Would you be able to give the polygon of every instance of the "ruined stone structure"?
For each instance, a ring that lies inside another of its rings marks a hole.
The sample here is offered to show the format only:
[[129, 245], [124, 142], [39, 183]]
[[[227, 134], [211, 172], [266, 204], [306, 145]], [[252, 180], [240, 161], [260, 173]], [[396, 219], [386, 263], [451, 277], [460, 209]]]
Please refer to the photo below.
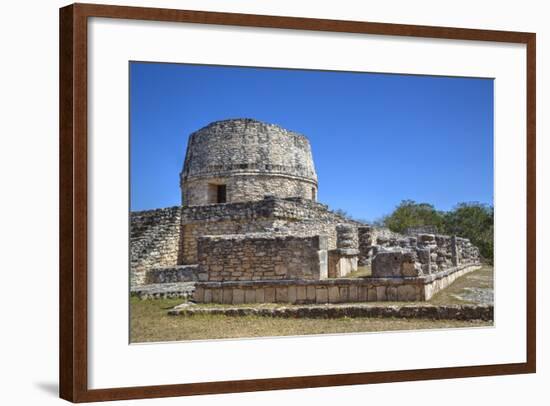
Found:
[[319, 280], [326, 279], [328, 274], [327, 261], [327, 238], [323, 236], [298, 236], [290, 234], [266, 233], [252, 233], [229, 235], [200, 237], [198, 243], [199, 267], [208, 274], [208, 281], [282, 280], [289, 279]]
[[317, 194], [317, 177], [314, 167], [309, 141], [305, 136], [284, 129], [278, 126], [249, 119], [239, 119], [214, 122], [190, 135], [184, 166], [180, 176], [183, 206], [198, 206], [210, 204], [253, 201], [263, 199], [267, 194], [282, 198], [291, 197], [299, 197], [315, 201]]
[[[335, 213], [316, 201], [318, 184], [309, 142], [305, 136], [248, 118], [215, 122], [191, 134], [180, 179], [182, 206], [131, 213], [130, 248], [131, 282], [133, 292], [143, 297], [193, 297], [196, 302], [231, 303], [324, 303], [396, 300], [426, 300], [459, 276], [476, 268], [479, 263], [479, 252], [469, 241], [458, 237], [427, 234], [400, 235], [383, 228], [373, 227], [350, 220]], [[372, 276], [360, 278], [346, 277], [360, 266], [372, 265]]]

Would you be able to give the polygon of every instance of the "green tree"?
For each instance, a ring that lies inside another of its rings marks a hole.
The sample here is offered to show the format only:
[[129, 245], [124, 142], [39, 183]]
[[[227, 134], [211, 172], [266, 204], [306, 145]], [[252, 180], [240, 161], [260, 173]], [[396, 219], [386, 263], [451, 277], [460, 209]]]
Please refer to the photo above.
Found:
[[482, 256], [490, 262], [492, 262], [494, 245], [493, 241], [494, 223], [494, 210], [492, 206], [487, 205], [477, 202], [470, 203], [459, 203], [452, 211], [445, 213], [444, 220], [444, 233], [469, 238], [471, 242], [479, 248]]
[[440, 233], [468, 238], [474, 245], [478, 247], [483, 258], [492, 264], [494, 245], [493, 239], [494, 225], [494, 207], [477, 202], [460, 203], [450, 211], [446, 212], [437, 211], [432, 204], [424, 203], [417, 203], [412, 200], [403, 200], [390, 215], [384, 217], [379, 223], [395, 232], [403, 233], [408, 227], [433, 226]]
[[383, 220], [384, 225], [393, 231], [403, 233], [408, 227], [429, 226], [434, 226], [437, 230], [441, 232], [443, 228], [443, 214], [435, 209], [433, 205], [426, 203], [417, 203], [412, 200], [403, 200], [390, 215], [386, 216]]

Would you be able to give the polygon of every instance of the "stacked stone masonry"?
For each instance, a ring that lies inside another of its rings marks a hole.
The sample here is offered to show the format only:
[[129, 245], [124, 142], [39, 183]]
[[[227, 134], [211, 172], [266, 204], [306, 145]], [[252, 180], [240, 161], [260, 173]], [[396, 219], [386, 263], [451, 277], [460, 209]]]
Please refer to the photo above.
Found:
[[[326, 236], [328, 240], [328, 249], [336, 249], [336, 225], [348, 222], [355, 229], [356, 224], [329, 210], [327, 206], [306, 199], [296, 198], [278, 198], [269, 196], [259, 201], [186, 207], [182, 208], [183, 251], [182, 256], [184, 264], [196, 264], [198, 260], [197, 255], [197, 239], [204, 235], [245, 234], [249, 233], [266, 232], [294, 235]], [[357, 249], [357, 233], [354, 231], [350, 244]]]
[[388, 246], [397, 245], [397, 241], [405, 237], [398, 233], [393, 232], [387, 228], [381, 227], [376, 227], [362, 224], [358, 226], [358, 243], [359, 255], [358, 260], [359, 266], [365, 266], [371, 264], [374, 253], [375, 246]]
[[[337, 237], [336, 228], [338, 224], [347, 223], [355, 229], [358, 225], [329, 210], [327, 206], [307, 199], [297, 198], [279, 198], [268, 196], [262, 200], [256, 201], [173, 208], [138, 212], [133, 212], [131, 216], [131, 258], [132, 286], [145, 284], [145, 270], [182, 265], [193, 265], [198, 263], [198, 240], [201, 236], [216, 235], [245, 234], [263, 232], [293, 235], [326, 236], [328, 249], [335, 249]], [[357, 233], [353, 232], [351, 246], [357, 247]]]
[[214, 122], [190, 135], [183, 169], [181, 173], [182, 205], [192, 206], [216, 203], [216, 187], [222, 185], [225, 189], [225, 202], [236, 202], [260, 200], [267, 194], [273, 194], [279, 197], [300, 197], [316, 201], [317, 189], [317, 177], [314, 166], [309, 141], [305, 136], [282, 128], [278, 126], [250, 119], [236, 119]]
[[372, 277], [415, 277], [443, 271], [462, 265], [474, 265], [480, 262], [479, 250], [467, 239], [452, 236], [428, 234], [420, 234], [414, 237], [407, 237], [385, 246], [375, 246], [373, 250], [374, 256], [372, 263]]
[[358, 239], [357, 234], [358, 229], [352, 225], [348, 224], [339, 224], [336, 226], [337, 244], [337, 248], [328, 252], [328, 276], [331, 278], [339, 278], [344, 277], [353, 272], [357, 271], [359, 250], [356, 248]]
[[197, 283], [193, 298], [197, 303], [219, 303], [228, 304], [261, 303], [311, 304], [388, 301], [427, 301], [436, 293], [452, 284], [458, 278], [481, 267], [477, 265], [459, 267], [431, 275], [413, 278], [343, 278], [320, 280], [269, 280], [249, 281], [203, 282]]
[[257, 233], [244, 235], [204, 236], [198, 239], [198, 256], [200, 272], [207, 274], [210, 281], [282, 280], [287, 279], [318, 280], [327, 278], [327, 237], [317, 236], [313, 237], [266, 233]]
[[145, 284], [146, 271], [158, 267], [174, 266], [182, 262], [181, 251], [182, 234], [181, 221], [181, 208], [177, 206], [169, 208], [145, 211], [132, 212], [130, 219], [130, 254], [131, 282], [132, 286]]

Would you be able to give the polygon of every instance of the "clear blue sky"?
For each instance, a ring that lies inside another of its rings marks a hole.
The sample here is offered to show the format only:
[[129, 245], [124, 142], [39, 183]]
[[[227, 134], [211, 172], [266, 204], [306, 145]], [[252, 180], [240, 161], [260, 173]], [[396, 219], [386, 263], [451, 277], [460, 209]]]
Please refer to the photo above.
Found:
[[147, 63], [132, 62], [130, 66], [131, 184], [131, 210], [142, 210], [180, 204], [179, 174], [182, 168], [189, 134], [213, 121], [231, 118], [248, 117], [275, 124], [306, 135], [310, 140], [319, 181], [318, 200], [335, 209], [343, 209], [356, 218], [375, 220], [388, 213], [404, 198], [433, 204], [438, 210], [450, 210], [457, 202], [476, 201], [493, 204], [493, 79], [488, 79], [338, 72]]

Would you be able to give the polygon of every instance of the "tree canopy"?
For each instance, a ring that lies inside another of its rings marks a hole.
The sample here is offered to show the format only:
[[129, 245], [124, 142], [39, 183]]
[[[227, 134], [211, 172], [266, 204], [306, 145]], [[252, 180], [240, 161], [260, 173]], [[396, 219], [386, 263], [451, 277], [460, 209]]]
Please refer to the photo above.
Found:
[[436, 228], [438, 232], [442, 232], [443, 217], [441, 213], [436, 210], [433, 205], [426, 203], [417, 203], [412, 200], [403, 200], [396, 208], [393, 213], [383, 219], [383, 224], [391, 230], [397, 232], [403, 233], [407, 229], [412, 227], [427, 226], [432, 226]]
[[469, 238], [472, 243], [479, 247], [481, 255], [487, 260], [493, 262], [493, 234], [494, 210], [492, 206], [476, 202], [460, 203], [449, 212], [437, 211], [433, 205], [426, 203], [418, 203], [412, 200], [403, 200], [390, 215], [384, 217], [381, 222], [392, 231], [403, 233], [410, 227], [433, 226], [439, 233]]

